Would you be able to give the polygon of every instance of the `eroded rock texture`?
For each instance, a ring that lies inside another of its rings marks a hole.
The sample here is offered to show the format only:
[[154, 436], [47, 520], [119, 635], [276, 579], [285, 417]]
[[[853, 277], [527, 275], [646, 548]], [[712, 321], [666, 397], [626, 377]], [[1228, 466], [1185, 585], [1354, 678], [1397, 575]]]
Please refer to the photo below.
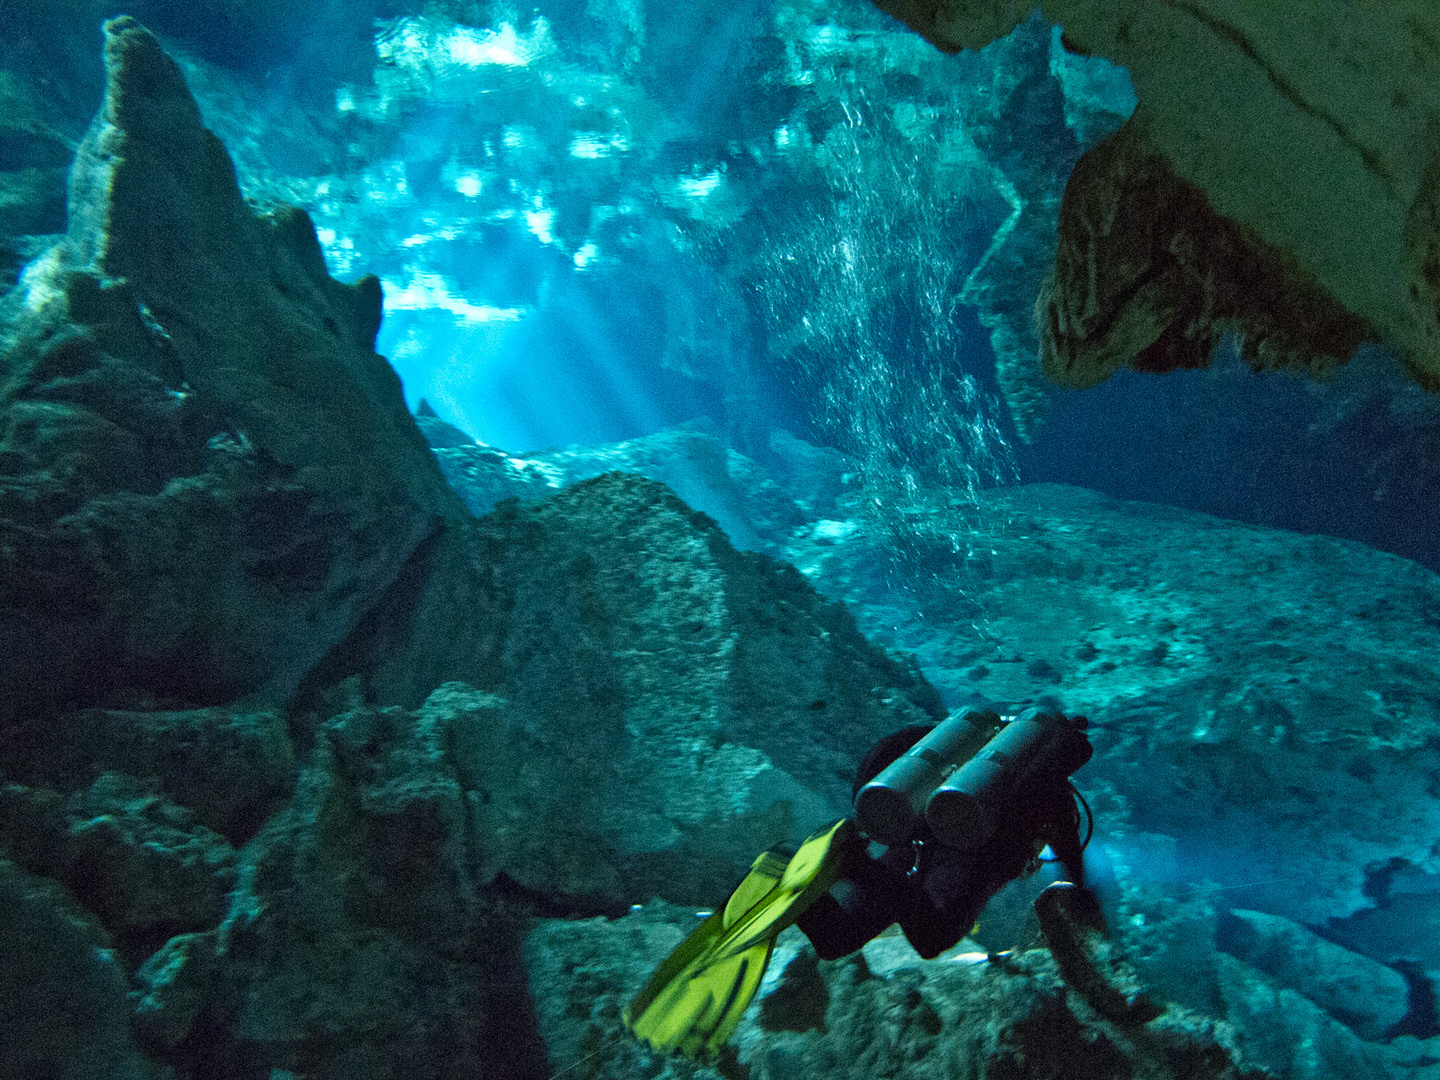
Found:
[[516, 930], [528, 910], [617, 910], [659, 892], [689, 902], [723, 891], [758, 850], [843, 812], [853, 760], [882, 732], [942, 713], [937, 696], [910, 663], [869, 645], [844, 609], [818, 596], [791, 568], [733, 548], [717, 526], [655, 481], [611, 472], [527, 507], [511, 502], [476, 524], [445, 482], [384, 361], [370, 350], [381, 306], [375, 281], [345, 286], [328, 277], [308, 218], [285, 207], [257, 215], [242, 199], [224, 148], [204, 127], [176, 66], [136, 22], [106, 25], [107, 99], [71, 174], [70, 232], [5, 297], [0, 450], [0, 958], [5, 973], [0, 1068], [6, 1075], [269, 1076], [274, 1069], [318, 1077], [541, 1075], [539, 1036], [522, 1022], [529, 1003]]
[[[760, 555], [735, 551], [716, 526], [654, 482], [617, 472], [578, 484], [533, 507], [503, 507], [481, 523], [480, 557], [489, 566], [505, 617], [493, 645], [500, 674], [492, 685], [517, 707], [486, 761], [497, 795], [509, 873], [529, 886], [628, 899], [724, 892], [766, 835], [799, 838], [845, 812], [853, 764], [880, 732], [943, 713], [938, 697], [913, 668], [870, 647], [843, 608], [819, 597], [794, 569]], [[598, 846], [617, 845], [617, 863], [592, 858]]]
[[[544, 1076], [587, 1060], [597, 1075], [660, 1075], [670, 1067], [615, 1036], [623, 999], [694, 920], [689, 912], [546, 924], [521, 948], [528, 912], [612, 912], [648, 898], [714, 903], [758, 849], [843, 810], [854, 760], [881, 733], [940, 712], [935, 692], [910, 663], [868, 645], [844, 609], [818, 596], [795, 570], [732, 547], [715, 524], [654, 481], [612, 472], [552, 493], [557, 483], [621, 464], [665, 469], [863, 606], [872, 625], [903, 625], [875, 567], [886, 540], [857, 526], [841, 460], [792, 440], [775, 445], [789, 494], [699, 432], [528, 465], [452, 447], [452, 475], [519, 478], [532, 504], [504, 503], [479, 524], [465, 521], [371, 345], [376, 290], [331, 282], [303, 215], [251, 212], [169, 61], [132, 21], [109, 27], [110, 95], [74, 172], [72, 230], [7, 299], [0, 491], [5, 714], [0, 723], [0, 1064], [8, 1074], [234, 1077]], [[1094, 715], [1100, 754], [1086, 772], [1113, 866], [1109, 904], [1138, 973], [1172, 1007], [1141, 1031], [1095, 1018], [1034, 950], [1004, 965], [917, 964], [893, 938], [828, 968], [790, 945], [738, 1050], [754, 1074], [1239, 1077], [1257, 1061], [1286, 1076], [1434, 1076], [1432, 1046], [1389, 1037], [1403, 1006], [1394, 970], [1321, 946], [1298, 921], [1348, 913], [1367, 900], [1366, 864], [1432, 871], [1434, 730], [1435, 582], [1419, 570], [1338, 544], [1265, 534], [1048, 488], [990, 498], [992, 528], [962, 553], [941, 510], [928, 523], [939, 569], [968, 571], [964, 593], [943, 588], [902, 622], [954, 691], [966, 680], [1009, 700], [1057, 692]], [[1226, 930], [1213, 892], [1176, 900], [1166, 890], [1208, 880], [1265, 913]], [[1301, 943], [1333, 969], [1329, 976], [1276, 960], [1274, 942]], [[1235, 820], [1250, 827], [1235, 861]]]
[[1053, 261], [1064, 180], [1083, 148], [1066, 120], [1067, 102], [1062, 83], [1051, 70], [1052, 30], [1037, 15], [990, 47], [1001, 61], [995, 65], [993, 79], [967, 129], [983, 159], [991, 164], [992, 181], [1012, 208], [1012, 216], [998, 230], [982, 260], [967, 280], [962, 300], [976, 305], [996, 356], [996, 375], [1021, 438], [1029, 438], [1047, 411], [1051, 391], [1034, 362], [1039, 349], [1033, 305]]
[[[1080, 775], [1113, 837], [1129, 830], [1166, 837], [1163, 851], [1141, 835], [1128, 838], [1136, 869], [1169, 882], [1207, 878], [1228, 887], [1231, 902], [1316, 924], [1372, 907], [1376, 872], [1393, 860], [1440, 872], [1432, 846], [1440, 811], [1431, 789], [1440, 719], [1431, 658], [1440, 650], [1440, 576], [1413, 563], [1344, 541], [1252, 527], [1173, 508], [1115, 500], [1075, 487], [1032, 485], [986, 494], [985, 512], [966, 552], [955, 554], [944, 513], [934, 515], [928, 557], [945, 578], [920, 598], [928, 617], [901, 626], [888, 642], [913, 653], [941, 691], [980, 690], [1001, 702], [1020, 702], [1051, 694], [1093, 719], [1096, 756]], [[872, 634], [896, 622], [893, 602], [866, 577], [876, 554], [861, 533], [848, 539], [795, 539], [790, 558], [821, 587], [844, 598]]]
[[[1093, 385], [1127, 362], [1158, 371], [1195, 361], [1218, 326], [1258, 339], [1250, 359], [1260, 366], [1297, 366], [1321, 373], [1363, 334], [1373, 333], [1392, 346], [1422, 385], [1440, 386], [1440, 227], [1437, 223], [1436, 67], [1440, 64], [1440, 21], [1433, 6], [1419, 0], [1372, 9], [1294, 2], [1246, 6], [1215, 0], [1170, 4], [1053, 0], [1039, 5], [1047, 20], [1062, 26], [1068, 46], [1127, 67], [1141, 104], [1122, 133], [1078, 170], [1066, 192], [1054, 297], [1047, 297], [1047, 370], [1070, 385]], [[947, 50], [981, 46], [1011, 30], [1034, 6], [1014, 1], [880, 0], [880, 5]], [[1083, 287], [1096, 276], [1115, 280], [1115, 288]], [[1213, 230], [1220, 234], [1200, 245], [1195, 238]], [[1188, 278], [1189, 296], [1176, 291]]]
[[251, 691], [282, 697], [376, 602], [422, 543], [463, 514], [405, 410], [395, 374], [371, 348], [380, 317], [380, 291], [373, 277], [350, 287], [330, 279], [308, 217], [289, 207], [257, 215], [243, 201], [224, 147], [205, 128], [177, 67], [139, 25], [121, 18], [106, 27], [106, 102], [82, 145], [71, 174], [69, 233], [30, 268], [5, 301], [4, 385], [0, 427], [0, 711], [9, 716], [24, 706], [168, 701], [205, 705]]
[[[622, 1006], [695, 921], [692, 913], [657, 903], [617, 921], [543, 922], [527, 938], [525, 954], [553, 1069], [576, 1068], [583, 1059], [602, 1077], [731, 1076], [744, 1069], [757, 1080], [803, 1076], [936, 1078], [957, 1076], [978, 1080], [1170, 1080], [1262, 1080], [1269, 1075], [1236, 1049], [1234, 1030], [1173, 1005], [1151, 1023], [1117, 1024], [1101, 1018], [1065, 988], [1048, 953], [1029, 951], [986, 962], [983, 953], [955, 951], [934, 962], [922, 962], [901, 937], [879, 937], [853, 958], [820, 963], [797, 930], [783, 934], [757, 1004], [742, 1023], [731, 1050], [711, 1068], [663, 1059], [627, 1039], [614, 1039]], [[1374, 1054], [1357, 1059], [1367, 1065], [1380, 1061]]]
[[1202, 191], [1180, 178], [1148, 139], [1147, 113], [1138, 109], [1122, 130], [1085, 155], [1072, 173], [1059, 219], [1059, 243], [1053, 271], [1040, 290], [1036, 307], [1042, 371], [1058, 384], [1081, 389], [1103, 381], [1124, 365], [1154, 373], [1207, 366], [1223, 333], [1241, 334], [1241, 355], [1255, 368], [1297, 370], [1319, 376], [1350, 357], [1366, 336], [1368, 323], [1333, 302], [1328, 293], [1287, 254], [1260, 241], [1251, 230], [1216, 214]]
[[[96, 966], [110, 995], [89, 1023], [59, 1012], [35, 1030], [55, 1046], [0, 1045], [10, 1071], [58, 1060], [82, 1076], [92, 1060], [148, 1076], [144, 1052], [187, 1075], [457, 1076], [481, 1067], [537, 1075], [538, 1036], [512, 1025], [529, 1008], [511, 904], [614, 910], [658, 892], [695, 901], [723, 890], [757, 850], [843, 811], [850, 764], [878, 733], [940, 713], [939, 699], [912, 667], [868, 645], [845, 612], [773, 560], [735, 551], [717, 527], [656, 482], [614, 473], [471, 526], [402, 405], [395, 375], [369, 348], [379, 316], [378, 287], [332, 282], [306, 218], [285, 208], [257, 217], [241, 198], [223, 148], [203, 127], [176, 68], [143, 29], [122, 19], [107, 27], [109, 95], [72, 174], [71, 233], [8, 296], [3, 457], [5, 716], [0, 728], [0, 845], [30, 906], [6, 916], [64, 959], [39, 972], [15, 957], [7, 981], [43, 1002], [86, 992]], [[60, 932], [77, 904], [112, 957], [99, 967]], [[273, 706], [215, 706], [246, 692]], [[462, 673], [484, 690], [453, 682], [431, 692], [447, 673]], [[18, 998], [4, 1007], [17, 1024], [31, 1006]]]

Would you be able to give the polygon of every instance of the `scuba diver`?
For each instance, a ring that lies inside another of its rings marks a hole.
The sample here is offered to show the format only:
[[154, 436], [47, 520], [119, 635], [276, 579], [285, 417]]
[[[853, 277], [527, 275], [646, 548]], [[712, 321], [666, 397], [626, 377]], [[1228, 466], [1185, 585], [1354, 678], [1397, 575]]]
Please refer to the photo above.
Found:
[[1093, 923], [1099, 918], [1097, 905], [1084, 886], [1079, 810], [1070, 776], [1092, 757], [1085, 718], [1036, 707], [1005, 721], [990, 707], [959, 711], [936, 726], [912, 726], [885, 737], [869, 751], [859, 767], [853, 787], [854, 814], [810, 836], [791, 857], [775, 849], [761, 854], [729, 899], [673, 951], [623, 1013], [630, 1031], [659, 1051], [676, 1051], [688, 1057], [712, 1057], [733, 1033], [759, 986], [777, 935], [788, 925], [799, 925], [823, 960], [845, 957], [896, 922], [921, 957], [930, 960], [961, 941], [994, 893], [1037, 866], [1047, 844], [1071, 880], [1051, 886], [1035, 904], [1047, 931], [1060, 910], [1079, 911]]

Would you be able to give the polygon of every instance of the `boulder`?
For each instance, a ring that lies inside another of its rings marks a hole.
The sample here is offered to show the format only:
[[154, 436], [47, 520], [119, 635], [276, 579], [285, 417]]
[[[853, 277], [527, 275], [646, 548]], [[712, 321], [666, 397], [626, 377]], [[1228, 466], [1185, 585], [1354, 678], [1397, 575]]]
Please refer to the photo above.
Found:
[[[189, 1075], [222, 1075], [241, 1059], [318, 1078], [443, 1077], [474, 1075], [487, 1029], [486, 987], [503, 978], [504, 921], [487, 918], [473, 883], [474, 837], [467, 827], [464, 797], [434, 725], [418, 725], [405, 709], [357, 706], [324, 722], [316, 733], [316, 752], [301, 773], [294, 802], [271, 819], [242, 853], [239, 881], [216, 942], [218, 970], [203, 1009], [211, 1019], [212, 1037], [180, 1048]], [[170, 1029], [162, 1011], [158, 1036], [167, 1039]]]
[[84, 710], [67, 715], [60, 738], [48, 718], [30, 718], [0, 731], [0, 765], [17, 781], [67, 791], [81, 790], [109, 771], [145, 778], [177, 803], [188, 808], [202, 824], [240, 843], [250, 838], [273, 808], [292, 792], [296, 767], [295, 753], [284, 717], [275, 711], [212, 707], [187, 711]]
[[843, 607], [819, 596], [794, 569], [757, 553], [736, 551], [712, 520], [688, 508], [663, 485], [630, 474], [610, 473], [578, 484], [534, 505], [505, 504], [477, 526], [479, 559], [490, 568], [491, 622], [483, 628], [485, 688], [506, 699], [508, 706], [432, 698], [426, 709], [460, 709], [491, 714], [492, 745], [473, 754], [474, 788], [493, 792], [492, 826], [512, 849], [506, 871], [530, 887], [642, 900], [656, 894], [699, 902], [727, 889], [759, 850], [788, 837], [792, 842], [847, 811], [854, 767], [872, 743], [891, 730], [944, 715], [938, 696], [909, 662], [869, 645]]
[[174, 934], [214, 928], [223, 915], [236, 880], [236, 854], [230, 844], [207, 828], [194, 824], [186, 811], [147, 791], [142, 784], [117, 774], [105, 774], [88, 790], [71, 798], [68, 810], [70, 825], [64, 841], [64, 879], [69, 888], [104, 925], [127, 960], [136, 964]]
[[217, 936], [214, 932], [181, 934], [171, 939], [139, 967], [134, 978], [140, 989], [132, 990], [130, 996], [135, 1005], [134, 1021], [137, 1031], [146, 1042], [170, 1049], [175, 1048], [188, 1036], [201, 1012], [210, 999], [217, 967], [215, 953]]
[[1350, 1029], [1295, 990], [1282, 987], [1235, 958], [1222, 954], [1219, 958], [1220, 989], [1227, 1009], [1227, 1016], [1236, 1033], [1236, 1043], [1250, 1060], [1289, 1080], [1330, 1080], [1335, 1077], [1356, 1078], [1384, 1077], [1390, 1074], [1384, 1049], [1363, 1041]]

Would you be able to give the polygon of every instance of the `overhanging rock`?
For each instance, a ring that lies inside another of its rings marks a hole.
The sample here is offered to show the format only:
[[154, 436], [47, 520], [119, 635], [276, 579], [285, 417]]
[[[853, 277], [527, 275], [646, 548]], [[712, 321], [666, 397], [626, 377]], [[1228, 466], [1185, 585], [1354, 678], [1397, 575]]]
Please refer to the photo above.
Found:
[[[1440, 386], [1440, 152], [1433, 118], [1440, 113], [1440, 10], [1419, 0], [1376, 7], [1313, 4], [1295, 0], [1253, 6], [1206, 0], [1171, 3], [1047, 0], [1039, 6], [1046, 19], [1063, 27], [1066, 46], [1122, 64], [1130, 73], [1141, 105], [1122, 131], [1094, 151], [1110, 168], [1080, 166], [1066, 193], [1054, 290], [1037, 313], [1052, 331], [1044, 353], [1050, 374], [1071, 386], [1093, 385], [1139, 356], [1141, 366], [1161, 370], [1203, 362], [1215, 331], [1236, 329], [1252, 341], [1246, 355], [1258, 366], [1296, 367], [1318, 373], [1347, 356], [1361, 336], [1374, 335], [1393, 348], [1415, 378], [1430, 389]], [[1012, 30], [1036, 5], [1026, 0], [876, 0], [947, 52], [980, 47]], [[1224, 243], [1194, 251], [1186, 241], [1213, 226], [1228, 233]], [[1096, 268], [1115, 275], [1113, 289], [1085, 289], [1086, 275]], [[1064, 241], [1083, 233], [1095, 240], [1085, 257]], [[1178, 273], [1192, 302], [1177, 303]], [[1253, 292], [1256, 274], [1275, 287]], [[1275, 291], [1288, 301], [1277, 321]], [[1321, 331], [1302, 324], [1318, 317]], [[1124, 198], [1102, 195], [1124, 187]]]

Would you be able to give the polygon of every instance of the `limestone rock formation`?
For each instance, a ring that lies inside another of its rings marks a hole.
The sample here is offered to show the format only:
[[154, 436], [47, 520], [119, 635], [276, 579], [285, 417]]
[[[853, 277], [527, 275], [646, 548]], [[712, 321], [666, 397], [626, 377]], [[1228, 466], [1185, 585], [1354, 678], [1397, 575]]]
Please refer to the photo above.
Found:
[[428, 402], [422, 398], [415, 413], [415, 419], [417, 426], [426, 439], [428, 445], [433, 449], [474, 445], [476, 441], [461, 429], [440, 419]]
[[1278, 985], [1297, 991], [1332, 1015], [1346, 1022], [1361, 1038], [1379, 1042], [1409, 1013], [1409, 989], [1403, 976], [1395, 970], [1343, 948], [1286, 919], [1257, 912], [1236, 909], [1220, 927], [1221, 947], [1229, 954], [1270, 976]]
[[[1213, 0], [1181, 4], [1047, 0], [1039, 8], [1078, 52], [1104, 57], [1129, 69], [1141, 105], [1124, 130], [1079, 168], [1066, 193], [1055, 282], [1040, 321], [1049, 328], [1046, 369], [1069, 385], [1092, 385], [1132, 360], [1157, 371], [1201, 361], [1217, 327], [1258, 338], [1251, 362], [1324, 371], [1363, 335], [1374, 334], [1393, 348], [1422, 385], [1440, 387], [1440, 213], [1440, 184], [1433, 119], [1440, 111], [1436, 79], [1440, 19], [1433, 5], [1417, 0], [1375, 8], [1288, 2], [1245, 6]], [[1013, 29], [1036, 5], [1020, 0], [876, 0], [946, 51], [979, 47]], [[1091, 274], [1108, 283], [1087, 289]], [[1215, 229], [1211, 243], [1195, 242]]]
[[69, 229], [62, 242], [33, 264], [4, 302], [3, 364], [7, 374], [0, 414], [0, 715], [32, 706], [171, 702], [202, 706], [252, 691], [281, 698], [353, 627], [422, 545], [463, 514], [406, 411], [394, 372], [371, 348], [381, 313], [378, 281], [343, 285], [330, 278], [308, 217], [289, 207], [258, 214], [244, 203], [224, 147], [206, 130], [178, 69], [148, 32], [124, 17], [106, 25], [107, 96], [71, 171]]
[[[847, 615], [773, 561], [733, 550], [717, 529], [653, 481], [612, 473], [529, 508], [509, 505], [477, 533], [504, 618], [482, 632], [497, 695], [454, 682], [438, 688], [419, 711], [366, 703], [359, 677], [327, 692], [331, 714], [293, 716], [298, 752], [275, 716], [219, 707], [186, 713], [91, 711], [71, 715], [78, 748], [63, 754], [45, 737], [0, 743], [0, 770], [57, 786], [0, 785], [0, 851], [45, 899], [65, 885], [117, 947], [112, 964], [134, 973], [134, 1027], [150, 1054], [189, 1076], [223, 1075], [242, 1060], [319, 1077], [385, 1077], [407, 1074], [454, 1076], [538, 1051], [538, 1035], [510, 1030], [528, 1006], [516, 921], [531, 901], [546, 910], [615, 911], [658, 894], [689, 901], [722, 893], [756, 851], [843, 809], [852, 762], [877, 733], [938, 713], [933, 692], [910, 669], [864, 643]], [[75, 976], [60, 970], [35, 984], [63, 996]], [[35, 931], [42, 954], [65, 944], [48, 923]], [[196, 819], [228, 829], [233, 845]], [[0, 1045], [0, 1063], [25, 1062]]]
[[991, 82], [968, 120], [967, 131], [983, 159], [990, 164], [993, 183], [1012, 208], [1011, 217], [1000, 227], [981, 261], [967, 279], [961, 300], [977, 306], [980, 323], [987, 328], [996, 360], [996, 375], [1019, 434], [1028, 439], [1047, 411], [1051, 391], [1033, 362], [1039, 350], [1033, 305], [1052, 263], [1065, 178], [1083, 148], [1066, 122], [1067, 102], [1062, 83], [1051, 70], [1051, 28], [1037, 15], [1023, 23], [1013, 33], [989, 47], [996, 59]]
[[[372, 342], [379, 317], [378, 285], [333, 282], [305, 215], [283, 207], [257, 215], [242, 199], [224, 148], [204, 127], [174, 63], [132, 19], [106, 25], [108, 98], [72, 169], [69, 234], [29, 268], [2, 306], [6, 381], [0, 416], [0, 904], [29, 946], [0, 950], [8, 987], [25, 987], [54, 1013], [34, 1023], [35, 1045], [0, 1044], [6, 1074], [145, 1075], [171, 1068], [182, 1075], [459, 1076], [517, 1054], [516, 1072], [535, 1075], [536, 1034], [501, 1038], [527, 1000], [514, 923], [531, 902], [562, 910], [616, 910], [656, 894], [697, 901], [723, 890], [758, 850], [843, 813], [853, 761], [881, 733], [943, 712], [937, 696], [910, 663], [869, 645], [843, 608], [818, 596], [793, 569], [731, 546], [720, 529], [657, 482], [613, 471], [525, 506], [512, 501], [475, 523], [446, 483]], [[12, 993], [2, 1003], [7, 1035], [35, 1009]], [[91, 1007], [88, 1020], [62, 1007], [69, 994]]]
[[[1056, 961], [1029, 941], [1013, 952], [987, 954], [968, 938], [934, 961], [922, 961], [901, 935], [877, 937], [852, 958], [820, 963], [798, 930], [783, 932], [757, 1000], [716, 1067], [693, 1070], [696, 1076], [734, 1075], [738, 1067], [759, 1078], [808, 1075], [933, 1077], [1170, 1078], [1364, 1077], [1387, 1080], [1434, 1080], [1440, 1039], [1361, 1037], [1304, 990], [1326, 997], [1326, 968], [1308, 970], [1303, 992], [1211, 946], [1194, 944], [1215, 926], [1216, 910], [1202, 902], [1180, 903], [1128, 884], [1114, 907], [1108, 948], [1125, 963], [1144, 967], [1139, 989], [1162, 1010], [1129, 1020], [1106, 1020], [1061, 981]], [[674, 1065], [617, 1034], [622, 1006], [695, 922], [691, 911], [656, 902], [617, 920], [543, 921], [526, 938], [524, 956], [552, 1071], [588, 1061], [604, 1075], [664, 1076]], [[1326, 960], [1351, 977], [1361, 994], [1367, 988], [1365, 959], [1332, 945]], [[1211, 984], [1202, 998], [1185, 981], [1204, 978]], [[1384, 974], [1370, 970], [1380, 997], [1386, 997]]]
[[484, 911], [475, 887], [473, 845], [484, 840], [467, 828], [465, 799], [442, 741], [448, 733], [395, 707], [373, 709], [355, 701], [353, 708], [324, 722], [316, 733], [316, 750], [301, 771], [294, 802], [272, 818], [245, 851], [230, 911], [213, 945], [221, 972], [205, 1010], [225, 1036], [180, 1045], [179, 1056], [194, 1074], [220, 1074], [234, 1055], [316, 1077], [395, 1077], [424, 1061], [424, 1076], [459, 1076], [477, 1068], [485, 970]]
[[[924, 964], [901, 939], [881, 938], [850, 959], [819, 963], [798, 930], [783, 933], [759, 1000], [743, 1022], [733, 1046], [713, 1068], [680, 1067], [698, 1077], [729, 1076], [746, 1069], [755, 1080], [780, 1080], [798, 1076], [939, 1078], [959, 1075], [984, 1080], [1096, 1080], [1142, 1077], [1148, 1080], [1263, 1080], [1267, 1076], [1235, 1050], [1233, 1030], [1174, 1006], [1150, 1024], [1114, 1024], [1099, 1017], [1065, 989], [1048, 954], [1035, 950], [986, 961], [984, 953], [958, 953]], [[526, 940], [525, 956], [553, 1071], [574, 1067], [583, 1059], [601, 1075], [636, 1077], [674, 1076], [675, 1065], [627, 1039], [615, 1038], [622, 1006], [695, 921], [692, 913], [657, 903], [617, 921], [543, 922]], [[911, 960], [888, 958], [891, 952], [910, 954]], [[1360, 1060], [1378, 1064], [1379, 1054]]]
[[1253, 368], [1297, 370], [1319, 376], [1349, 359], [1367, 335], [1369, 324], [1340, 305], [1288, 254], [1256, 240], [1251, 231], [1215, 213], [1201, 189], [1179, 177], [1149, 139], [1149, 112], [1142, 106], [1119, 132], [1085, 155], [1072, 172], [1059, 218], [1059, 249], [1036, 304], [1042, 370], [1057, 383], [1083, 389], [1103, 381], [1125, 363], [1137, 370], [1158, 373], [1206, 366], [1224, 332], [1241, 334], [1241, 355]]
[[155, 711], [86, 710], [69, 714], [59, 735], [51, 717], [34, 715], [0, 729], [0, 762], [11, 779], [56, 790], [73, 791], [88, 787], [109, 772], [148, 778], [158, 793], [191, 809], [199, 823], [235, 841], [248, 840], [271, 811], [293, 792], [295, 754], [286, 721], [279, 712], [210, 708], [177, 712]]

